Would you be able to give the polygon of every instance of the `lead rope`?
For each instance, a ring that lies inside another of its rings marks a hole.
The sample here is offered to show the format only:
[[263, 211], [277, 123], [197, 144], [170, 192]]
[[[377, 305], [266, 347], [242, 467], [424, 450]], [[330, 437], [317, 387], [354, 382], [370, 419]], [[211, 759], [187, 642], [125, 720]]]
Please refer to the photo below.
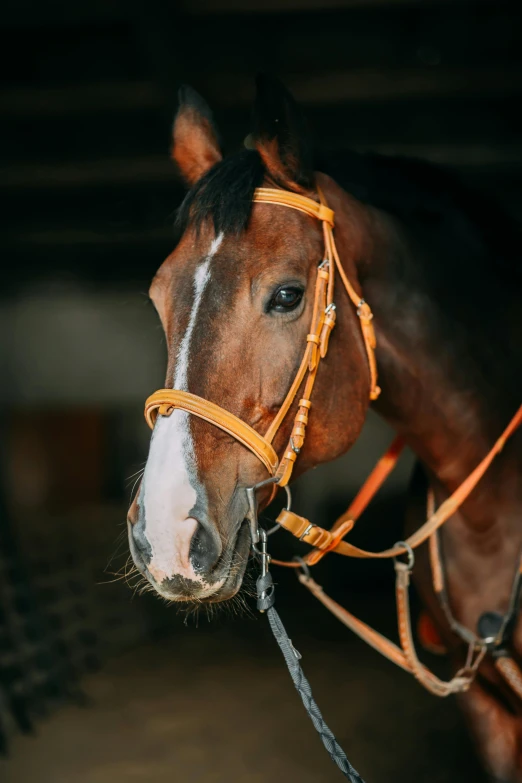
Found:
[[364, 783], [363, 779], [349, 761], [345, 753], [337, 741], [334, 734], [326, 723], [317, 704], [314, 699], [310, 685], [303, 671], [299, 662], [302, 656], [294, 647], [274, 606], [275, 598], [275, 590], [271, 574], [268, 568], [270, 557], [267, 552], [266, 545], [267, 538], [266, 531], [260, 530], [260, 549], [256, 550], [261, 560], [261, 574], [256, 581], [257, 601], [257, 608], [262, 614], [266, 611], [271, 629], [285, 660], [294, 685], [313, 724], [320, 737], [323, 744], [331, 759], [338, 767], [344, 776], [352, 783]]

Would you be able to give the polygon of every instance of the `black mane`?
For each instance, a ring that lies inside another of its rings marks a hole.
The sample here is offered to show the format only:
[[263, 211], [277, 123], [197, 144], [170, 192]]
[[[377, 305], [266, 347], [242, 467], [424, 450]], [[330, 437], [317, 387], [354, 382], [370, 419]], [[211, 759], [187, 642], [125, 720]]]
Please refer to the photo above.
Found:
[[[317, 157], [317, 169], [332, 176], [346, 191], [362, 202], [383, 210], [407, 222], [413, 220], [429, 222], [431, 229], [439, 220], [442, 226], [449, 221], [465, 222], [485, 251], [518, 274], [522, 269], [519, 261], [522, 233], [517, 223], [487, 198], [464, 184], [451, 172], [423, 160], [348, 152]], [[262, 184], [265, 171], [258, 151], [243, 149], [226, 157], [214, 167], [189, 190], [177, 213], [176, 230], [179, 237], [190, 222], [198, 230], [206, 219], [211, 219], [216, 232], [239, 234], [246, 228], [251, 211], [254, 190]]]

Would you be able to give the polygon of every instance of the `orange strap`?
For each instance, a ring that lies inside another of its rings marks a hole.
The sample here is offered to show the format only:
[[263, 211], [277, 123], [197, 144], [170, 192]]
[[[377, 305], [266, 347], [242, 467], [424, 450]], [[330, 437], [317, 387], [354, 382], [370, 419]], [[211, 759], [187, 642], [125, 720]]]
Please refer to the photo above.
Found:
[[168, 416], [176, 408], [189, 412], [213, 424], [231, 435], [248, 448], [261, 460], [271, 475], [274, 475], [278, 465], [278, 457], [272, 446], [249, 425], [219, 406], [190, 393], [171, 389], [163, 389], [155, 392], [146, 400], [145, 409], [145, 417], [149, 426], [153, 427], [158, 414]]
[[519, 666], [511, 656], [500, 656], [495, 659], [495, 666], [505, 681], [519, 698], [522, 699], [522, 673]]
[[[284, 509], [276, 521], [295, 535], [292, 525], [298, 532], [297, 519], [307, 524], [301, 529], [311, 528], [309, 537], [302, 537], [302, 533], [297, 534], [298, 538], [317, 547], [304, 558], [309, 566], [316, 565], [328, 551], [333, 551], [344, 535], [352, 529], [355, 523], [376, 494], [388, 476], [394, 469], [405, 446], [403, 438], [397, 435], [385, 453], [379, 460], [351, 503], [348, 508], [336, 521], [328, 533], [337, 535], [329, 535], [330, 546], [319, 548], [312, 539], [322, 532], [326, 532], [323, 528], [313, 525], [305, 518]], [[273, 564], [293, 568], [299, 568], [301, 563], [294, 561], [283, 561], [272, 559]], [[297, 518], [296, 523], [292, 519], [292, 515]]]
[[[487, 470], [494, 458], [502, 449], [508, 439], [522, 423], [522, 404], [492, 448], [472, 472], [450, 497], [445, 501], [441, 505], [416, 532], [405, 540], [406, 546], [398, 545], [379, 552], [366, 551], [344, 541], [339, 541], [335, 547], [330, 550], [342, 555], [357, 558], [367, 558], [383, 559], [396, 557], [407, 552], [409, 548], [414, 549], [422, 544], [455, 513], [464, 502]], [[377, 466], [381, 477], [385, 472], [384, 468], [388, 459], [392, 462], [390, 452], [395, 450], [395, 441], [391, 448], [384, 457], [384, 466]], [[313, 565], [320, 559], [314, 551], [304, 558], [308, 565]], [[370, 484], [377, 488], [382, 484], [373, 481], [375, 469], [372, 473], [364, 486]], [[291, 531], [288, 515], [284, 515], [280, 523]], [[361, 505], [365, 505], [370, 496], [365, 493], [361, 501]], [[345, 520], [349, 513], [340, 517], [341, 522]], [[317, 526], [318, 534], [323, 528]], [[397, 463], [395, 458], [391, 467]]]
[[309, 198], [293, 192], [277, 189], [260, 187], [255, 190], [253, 200], [255, 202], [260, 202], [286, 206], [297, 210], [326, 223], [332, 227], [334, 226], [334, 211], [329, 208], [323, 200], [319, 203]]
[[[335, 533], [349, 521], [353, 522], [346, 532], [350, 530], [376, 494], [396, 465], [405, 445], [402, 437], [398, 436], [394, 440], [383, 456], [379, 460], [351, 503], [348, 508], [336, 521], [329, 532]], [[306, 556], [306, 561], [309, 566], [317, 564], [327, 552], [317, 548]], [[345, 535], [343, 535], [329, 551], [336, 551], [335, 547]]]

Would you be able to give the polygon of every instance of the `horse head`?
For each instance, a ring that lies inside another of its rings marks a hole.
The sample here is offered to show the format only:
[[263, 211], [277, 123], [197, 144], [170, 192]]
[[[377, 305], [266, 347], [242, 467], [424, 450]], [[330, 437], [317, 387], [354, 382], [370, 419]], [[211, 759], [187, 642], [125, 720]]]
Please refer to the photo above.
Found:
[[[321, 222], [299, 211], [268, 203], [252, 202], [258, 187], [280, 188], [318, 201], [319, 187], [336, 216], [336, 241], [346, 274], [357, 288], [357, 265], [365, 253], [364, 209], [325, 175], [314, 172], [306, 125], [290, 94], [277, 82], [264, 76], [258, 79], [253, 128], [248, 147], [223, 159], [211, 112], [205, 102], [191, 88], [183, 88], [173, 128], [172, 156], [189, 189], [177, 215], [178, 244], [156, 273], [149, 292], [165, 332], [168, 354], [165, 388], [185, 391], [221, 406], [264, 436], [279, 411], [300, 367], [313, 313], [317, 272], [325, 253]], [[163, 597], [176, 601], [215, 602], [231, 598], [241, 586], [251, 541], [246, 489], [269, 477], [265, 466], [230, 434], [182, 409], [156, 418], [144, 475], [128, 515], [130, 548], [137, 567]], [[363, 425], [369, 398], [369, 376], [366, 352], [356, 311], [343, 289], [336, 290], [337, 324], [327, 355], [318, 371], [304, 449], [296, 462], [295, 475], [340, 455], [355, 441]], [[297, 404], [296, 398], [271, 443], [280, 459], [288, 441]], [[271, 500], [272, 486], [259, 491], [260, 509]]]

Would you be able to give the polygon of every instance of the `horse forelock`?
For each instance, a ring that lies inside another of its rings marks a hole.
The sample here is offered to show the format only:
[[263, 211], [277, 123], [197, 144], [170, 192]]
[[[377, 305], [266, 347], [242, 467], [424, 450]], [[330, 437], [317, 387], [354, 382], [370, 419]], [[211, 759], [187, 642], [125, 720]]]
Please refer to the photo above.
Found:
[[211, 168], [187, 193], [177, 212], [175, 227], [178, 237], [182, 236], [190, 225], [197, 232], [208, 222], [212, 224], [216, 234], [240, 234], [247, 226], [252, 208], [252, 200], [255, 189], [261, 185], [266, 173], [261, 159], [257, 151], [245, 149], [228, 156]]

